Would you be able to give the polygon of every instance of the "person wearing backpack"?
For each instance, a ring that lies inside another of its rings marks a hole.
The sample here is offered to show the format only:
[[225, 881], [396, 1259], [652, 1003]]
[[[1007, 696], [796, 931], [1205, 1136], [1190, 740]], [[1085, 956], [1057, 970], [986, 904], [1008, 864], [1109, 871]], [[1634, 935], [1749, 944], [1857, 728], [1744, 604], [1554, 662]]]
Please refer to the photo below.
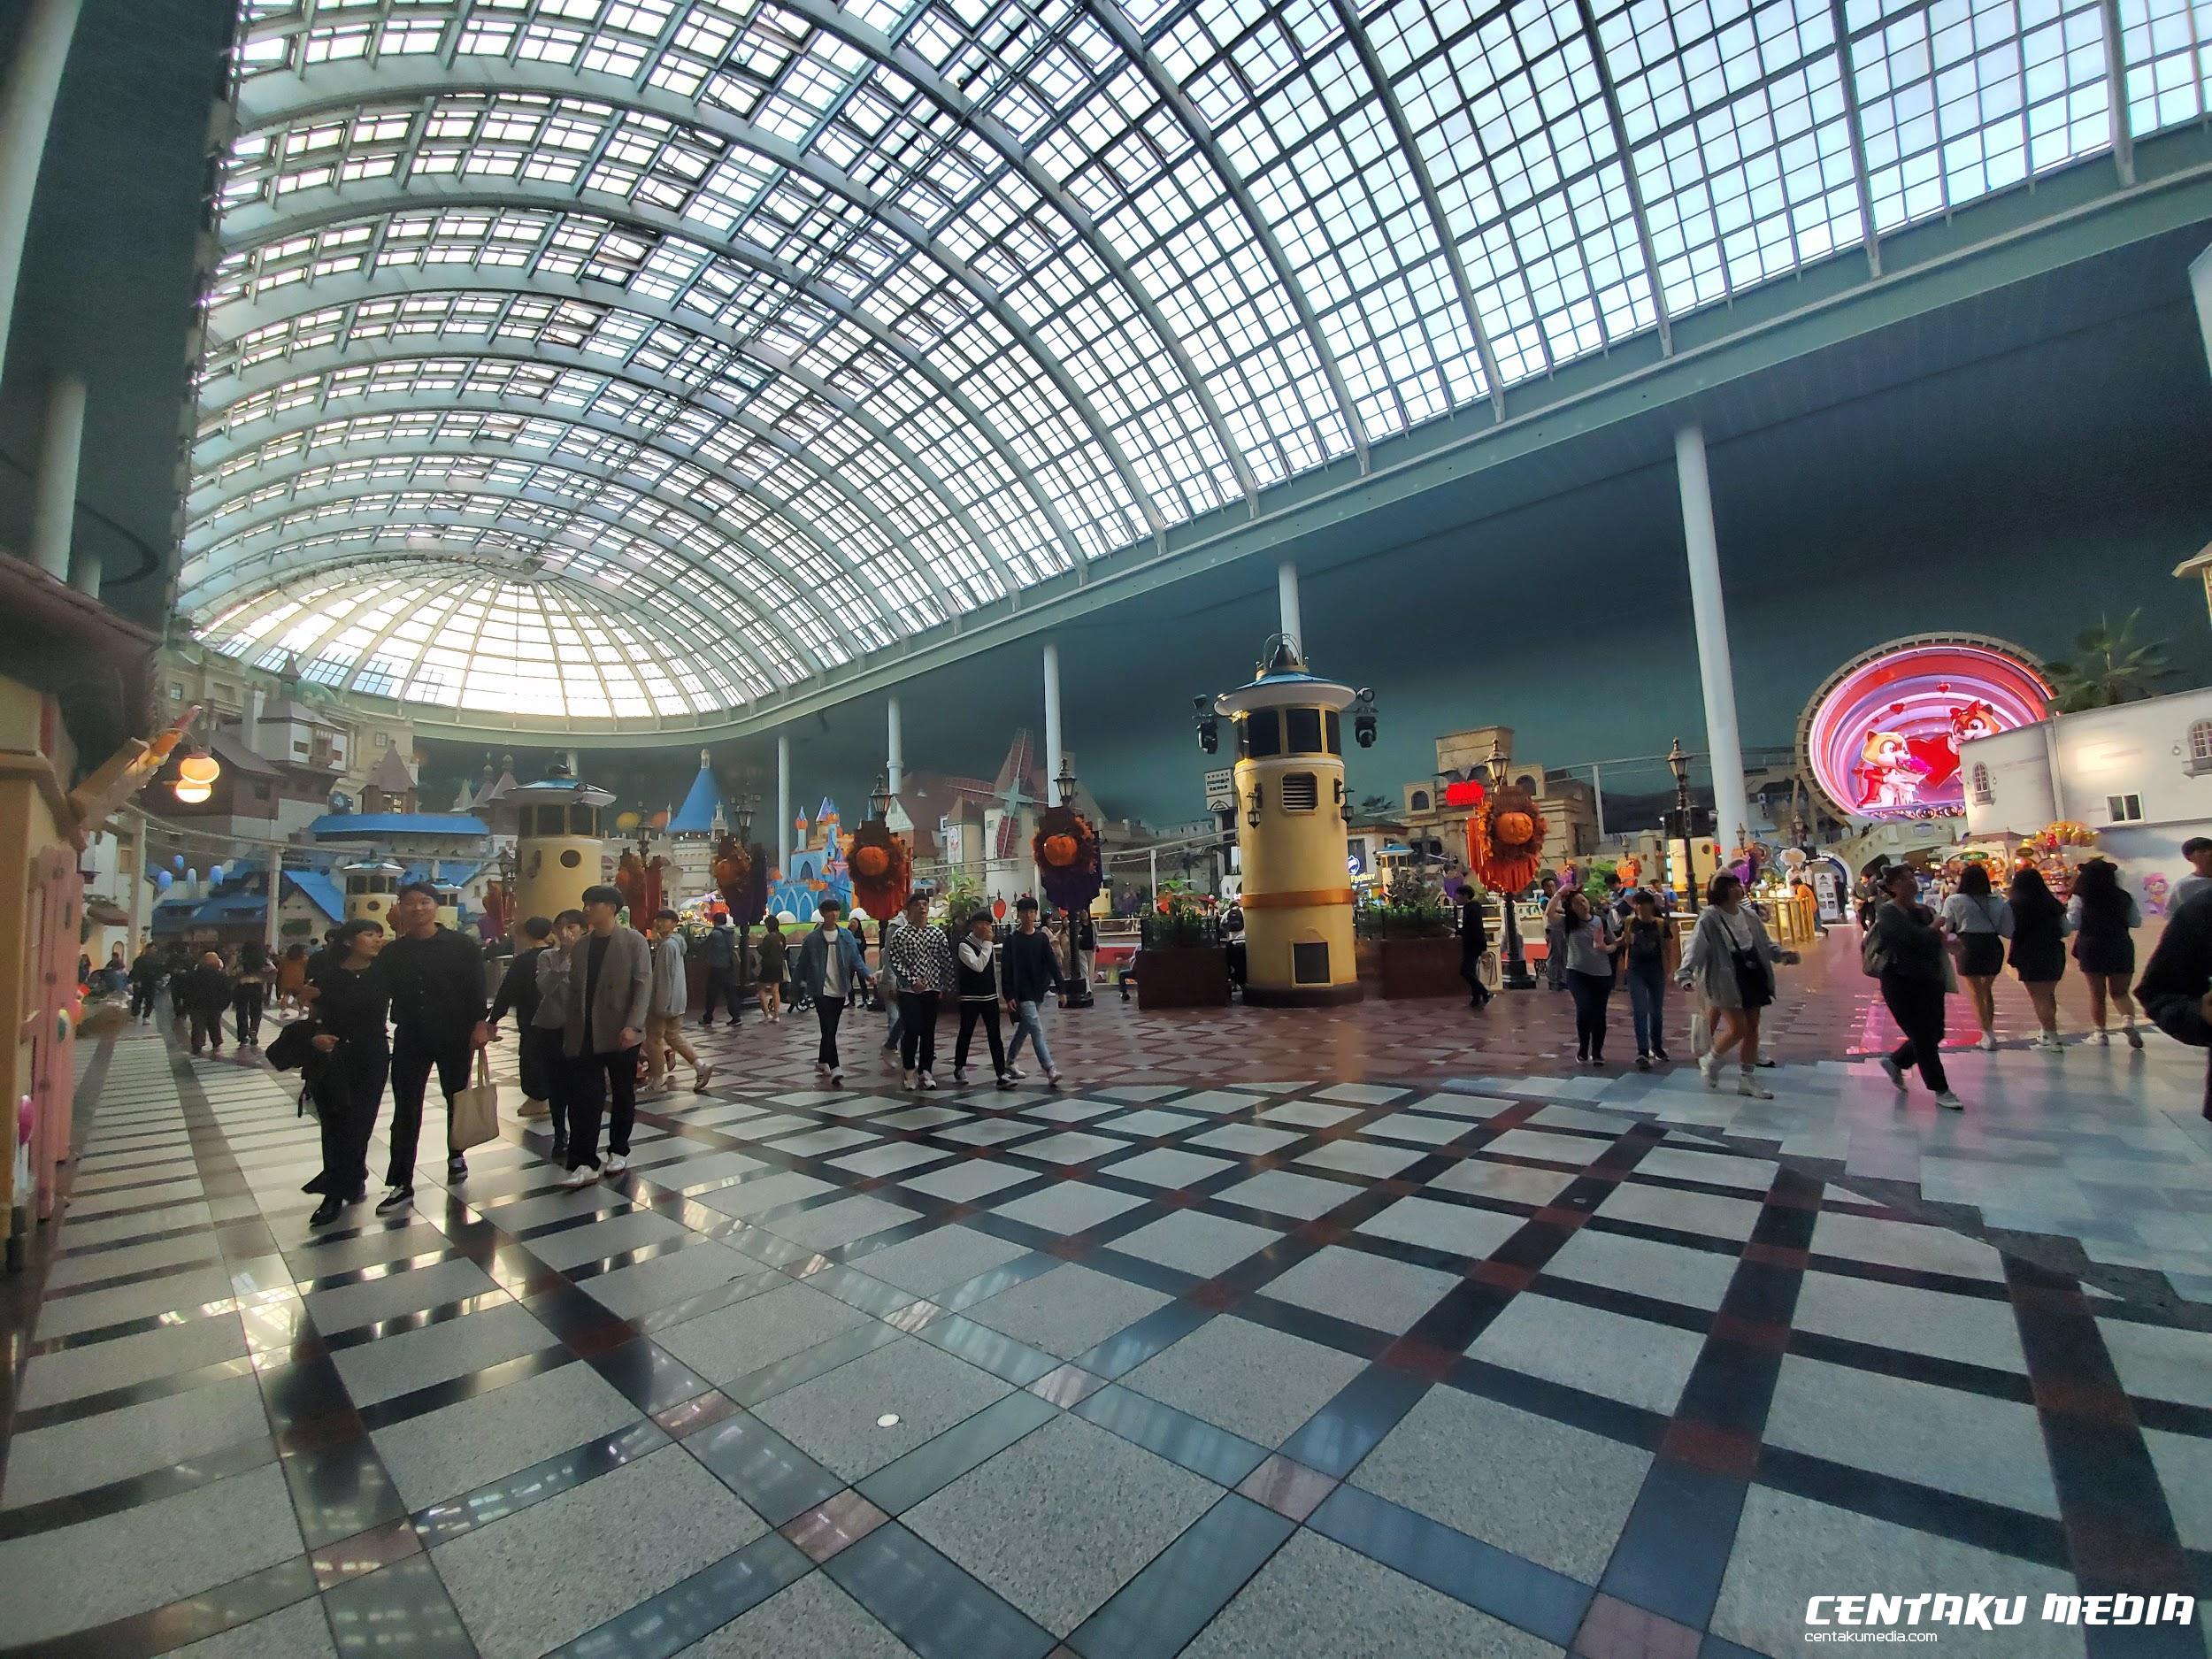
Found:
[[1961, 875], [1957, 891], [1945, 901], [1940, 919], [1945, 931], [1957, 947], [1956, 972], [1969, 993], [1981, 1032], [1978, 1047], [1985, 1051], [1995, 1050], [1993, 984], [2004, 964], [2004, 941], [2011, 939], [2016, 926], [2008, 901], [1993, 892], [1987, 870], [1978, 863], [1969, 864]]
[[1900, 1093], [1906, 1089], [1905, 1069], [1916, 1065], [1939, 1107], [1962, 1110], [1962, 1101], [1950, 1090], [1939, 1050], [1945, 1027], [1948, 970], [1944, 936], [1932, 912], [1917, 902], [1917, 877], [1909, 867], [1895, 864], [1882, 873], [1885, 901], [1877, 910], [1864, 941], [1863, 960], [1868, 972], [1878, 979], [1882, 998], [1904, 1036], [1900, 1047], [1879, 1059], [1882, 1069]]

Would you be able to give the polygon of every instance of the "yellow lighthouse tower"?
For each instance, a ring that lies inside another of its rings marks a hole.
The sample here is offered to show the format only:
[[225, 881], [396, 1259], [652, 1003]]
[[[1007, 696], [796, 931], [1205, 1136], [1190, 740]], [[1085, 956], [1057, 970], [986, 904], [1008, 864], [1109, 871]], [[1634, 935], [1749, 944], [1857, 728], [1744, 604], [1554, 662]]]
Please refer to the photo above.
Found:
[[1347, 864], [1348, 807], [1343, 758], [1343, 711], [1361, 697], [1353, 687], [1311, 675], [1287, 635], [1271, 639], [1253, 682], [1215, 698], [1214, 710], [1234, 722], [1237, 757], [1234, 772], [1248, 962], [1246, 1000], [1256, 1004], [1311, 1005], [1354, 1002], [1363, 995], [1356, 972], [1352, 892]]
[[344, 882], [344, 910], [346, 921], [365, 920], [375, 922], [388, 931], [391, 926], [389, 913], [403, 869], [399, 864], [387, 859], [370, 859], [346, 864], [341, 871]]
[[506, 800], [518, 810], [511, 932], [534, 915], [552, 918], [565, 910], [580, 910], [583, 891], [602, 882], [602, 810], [614, 800], [611, 792], [580, 781], [564, 767], [556, 765], [543, 780], [512, 789]]

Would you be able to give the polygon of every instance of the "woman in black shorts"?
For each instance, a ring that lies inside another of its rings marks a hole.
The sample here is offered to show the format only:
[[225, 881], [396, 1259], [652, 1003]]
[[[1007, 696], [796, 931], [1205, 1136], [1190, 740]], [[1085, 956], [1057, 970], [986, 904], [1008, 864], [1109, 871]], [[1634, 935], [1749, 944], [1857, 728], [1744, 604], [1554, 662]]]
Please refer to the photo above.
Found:
[[2057, 1031], [2055, 987], [2066, 967], [2064, 939], [2069, 928], [2066, 911], [2037, 870], [2026, 869], [2014, 875], [2008, 895], [2013, 924], [2009, 963], [2030, 996], [2041, 1029], [2032, 1046], [2048, 1051], [2062, 1048]]
[[2129, 988], [2136, 961], [2131, 931], [2143, 920], [2136, 900], [2119, 883], [2117, 868], [2106, 859], [2092, 859], [2078, 870], [2066, 916], [2075, 933], [2073, 953], [2089, 984], [2094, 1041], [2109, 1043], [2106, 1025], [2108, 1002], [2116, 1007], [2124, 1022], [2124, 1034], [2131, 1048], [2142, 1049]]
[[2005, 897], [1993, 893], [1986, 867], [1973, 862], [1962, 871], [1957, 891], [1944, 902], [1940, 920], [1946, 932], [1956, 943], [1956, 972], [1970, 996], [1981, 1032], [1978, 1047], [1993, 1051], [1994, 982], [2004, 964], [2004, 942], [2015, 930], [2010, 906]]

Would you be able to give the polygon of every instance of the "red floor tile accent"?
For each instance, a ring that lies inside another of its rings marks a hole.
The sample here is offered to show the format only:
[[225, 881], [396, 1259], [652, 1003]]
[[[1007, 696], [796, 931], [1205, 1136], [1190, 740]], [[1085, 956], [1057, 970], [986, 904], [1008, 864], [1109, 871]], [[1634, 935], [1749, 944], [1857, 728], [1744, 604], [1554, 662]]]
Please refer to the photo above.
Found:
[[1237, 1493], [1295, 1522], [1302, 1522], [1340, 1483], [1336, 1479], [1324, 1474], [1278, 1452], [1268, 1456], [1236, 1486]]
[[818, 1565], [886, 1523], [888, 1515], [849, 1487], [805, 1512], [779, 1529], [782, 1535]]
[[1696, 1659], [1701, 1639], [1697, 1631], [1601, 1593], [1594, 1598], [1570, 1652], [1587, 1659]]

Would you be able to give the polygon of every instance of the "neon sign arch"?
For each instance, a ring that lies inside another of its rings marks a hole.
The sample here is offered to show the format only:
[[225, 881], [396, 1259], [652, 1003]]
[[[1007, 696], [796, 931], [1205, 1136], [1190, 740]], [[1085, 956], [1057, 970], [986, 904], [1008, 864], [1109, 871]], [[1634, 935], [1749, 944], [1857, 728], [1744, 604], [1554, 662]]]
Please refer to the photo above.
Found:
[[1896, 820], [1963, 815], [1965, 797], [1958, 746], [1967, 740], [2042, 721], [2049, 713], [2053, 689], [2032, 657], [2017, 646], [1980, 635], [1916, 635], [1884, 644], [1857, 657], [1832, 676], [1814, 696], [1799, 725], [1800, 761], [1837, 811], [1854, 818]]

